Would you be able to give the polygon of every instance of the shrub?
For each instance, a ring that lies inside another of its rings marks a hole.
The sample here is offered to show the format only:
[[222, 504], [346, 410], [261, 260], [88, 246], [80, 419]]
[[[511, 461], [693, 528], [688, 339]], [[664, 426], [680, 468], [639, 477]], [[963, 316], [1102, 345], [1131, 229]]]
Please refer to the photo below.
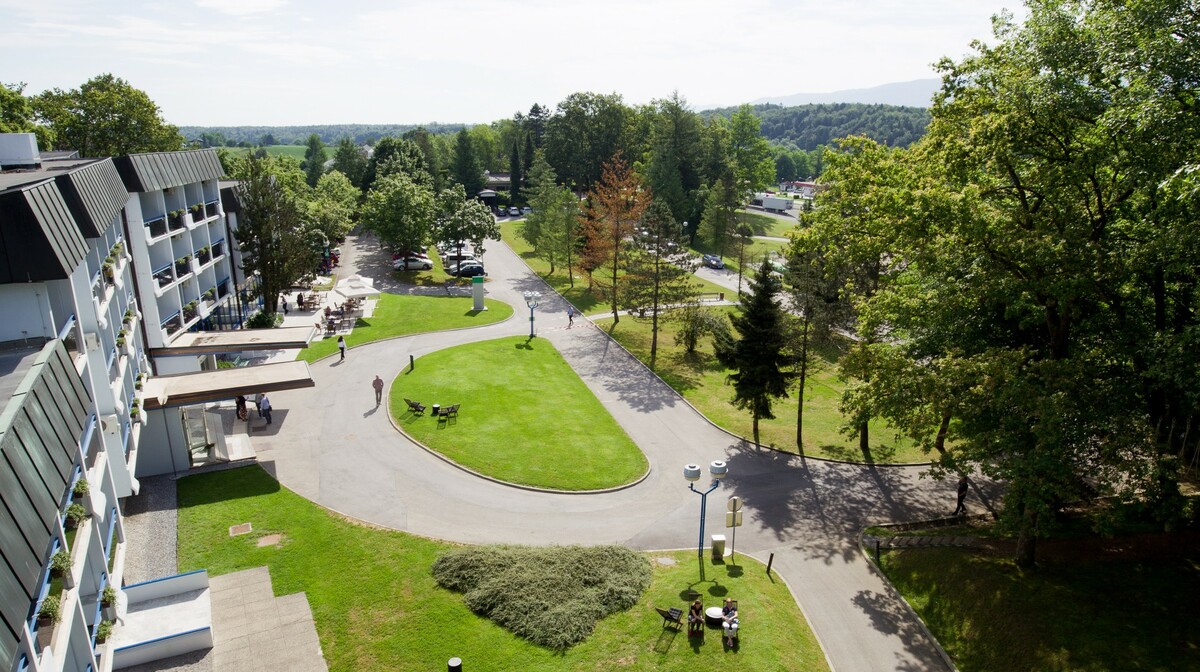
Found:
[[58, 623], [61, 618], [61, 604], [59, 596], [55, 595], [49, 595], [43, 599], [38, 611], [39, 618], [48, 620], [53, 623]]
[[53, 555], [51, 559], [50, 566], [52, 572], [61, 575], [67, 573], [72, 568], [72, 560], [70, 554], [65, 550], [60, 550]]
[[87, 516], [87, 511], [80, 503], [76, 502], [68, 506], [66, 512], [66, 516], [68, 520], [72, 525], [77, 527]]
[[246, 326], [249, 328], [271, 328], [277, 325], [277, 323], [282, 321], [282, 316], [266, 311], [259, 311], [247, 319]]
[[96, 635], [97, 642], [105, 642], [111, 635], [114, 623], [108, 620], [104, 620], [97, 626]]
[[110, 584], [105, 587], [102, 593], [101, 601], [103, 605], [112, 605], [116, 600], [116, 590], [114, 586]]
[[88, 494], [89, 490], [89, 484], [86, 478], [81, 478], [78, 479], [73, 487], [73, 494], [76, 496], [83, 496]]
[[601, 618], [632, 607], [651, 583], [650, 563], [640, 554], [620, 546], [534, 548], [514, 546], [487, 546], [450, 552], [440, 557], [433, 565], [433, 576], [443, 587], [464, 593], [464, 601], [469, 608], [533, 643], [555, 650], [564, 650], [586, 639]]

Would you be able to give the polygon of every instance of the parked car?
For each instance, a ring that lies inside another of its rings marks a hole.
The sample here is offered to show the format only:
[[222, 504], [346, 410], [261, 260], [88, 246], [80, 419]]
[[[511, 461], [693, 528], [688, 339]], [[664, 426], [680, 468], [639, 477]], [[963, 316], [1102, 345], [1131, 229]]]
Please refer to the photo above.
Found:
[[397, 270], [431, 270], [433, 266], [432, 262], [428, 258], [410, 257], [397, 258], [393, 263], [393, 267]]
[[472, 277], [485, 275], [486, 273], [482, 264], [478, 262], [463, 262], [453, 269], [451, 275], [459, 277]]
[[720, 269], [724, 269], [724, 264], [721, 258], [717, 255], [709, 254], [705, 254], [702, 260], [703, 264], [709, 268]]
[[508, 210], [508, 214], [511, 216], [518, 216], [521, 214], [519, 209], [515, 206], [511, 206]]
[[500, 218], [505, 217], [507, 213], [504, 207], [500, 207], [496, 209], [495, 217]]
[[532, 214], [533, 210], [530, 206], [526, 206], [521, 209], [521, 214], [526, 215]]

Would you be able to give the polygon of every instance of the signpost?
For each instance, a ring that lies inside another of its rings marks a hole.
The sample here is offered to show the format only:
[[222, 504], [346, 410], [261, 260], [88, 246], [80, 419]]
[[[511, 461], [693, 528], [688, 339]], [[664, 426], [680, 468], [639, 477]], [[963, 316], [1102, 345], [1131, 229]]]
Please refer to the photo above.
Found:
[[743, 519], [743, 514], [742, 509], [743, 505], [740, 497], [734, 496], [729, 498], [727, 503], [726, 524], [726, 528], [732, 528], [732, 534], [730, 554], [731, 561], [732, 563], [736, 545], [736, 528], [742, 525]]

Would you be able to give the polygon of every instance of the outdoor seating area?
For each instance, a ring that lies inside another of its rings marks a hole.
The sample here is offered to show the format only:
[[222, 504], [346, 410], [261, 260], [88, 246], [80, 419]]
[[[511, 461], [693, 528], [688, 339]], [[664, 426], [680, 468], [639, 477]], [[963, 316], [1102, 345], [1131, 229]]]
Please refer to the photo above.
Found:
[[426, 407], [418, 402], [413, 401], [409, 399], [405, 398], [404, 400], [409, 409], [410, 412], [417, 415], [420, 415], [424, 413], [426, 409]]
[[[453, 418], [457, 418], [458, 412], [461, 404], [445, 405], [437, 404], [433, 404], [430, 408], [430, 413], [431, 417], [437, 418], [439, 422], [443, 422]], [[423, 415], [427, 407], [419, 402], [406, 398], [403, 399], [406, 404], [410, 413], [417, 415]]]

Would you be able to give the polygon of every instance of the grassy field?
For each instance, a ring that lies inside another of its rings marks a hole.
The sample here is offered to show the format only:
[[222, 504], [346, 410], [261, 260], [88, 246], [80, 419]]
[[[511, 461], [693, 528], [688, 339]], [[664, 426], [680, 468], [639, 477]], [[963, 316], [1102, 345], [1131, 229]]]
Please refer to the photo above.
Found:
[[[466, 609], [461, 595], [438, 587], [429, 569], [439, 554], [458, 546], [348, 522], [285, 489], [256, 466], [183, 478], [179, 481], [178, 570], [206, 568], [213, 576], [264, 565], [269, 567], [276, 595], [306, 592], [327, 663], [333, 672], [413, 671], [441, 670], [451, 656], [462, 657], [465, 669], [541, 672], [613, 670], [683, 672], [716, 668], [753, 672], [828, 670], [812, 632], [783, 583], [769, 578], [761, 565], [744, 558], [744, 567], [717, 565], [708, 568], [709, 583], [696, 584], [695, 555], [686, 551], [648, 554], [654, 565], [653, 582], [637, 606], [600, 621], [590, 639], [562, 653], [536, 646]], [[727, 594], [739, 599], [744, 635], [738, 648], [724, 651], [719, 630], [710, 628], [703, 640], [665, 631], [654, 607], [683, 607], [686, 592], [695, 588], [707, 605], [715, 604]], [[229, 526], [251, 521], [254, 533], [230, 538]], [[256, 541], [266, 534], [283, 534], [281, 544], [258, 547]]]
[[[548, 340], [514, 337], [447, 348], [421, 357], [414, 370], [403, 372], [391, 386], [390, 409], [393, 417], [414, 438], [460, 464], [503, 481], [562, 490], [595, 490], [627, 484], [644, 475], [648, 465], [645, 457]], [[405, 397], [426, 404], [462, 404], [458, 419], [441, 422], [429, 415], [413, 415], [406, 406]]]
[[736, 216], [738, 222], [744, 222], [749, 224], [755, 236], [786, 237], [787, 232], [795, 228], [798, 223], [794, 220], [790, 221], [758, 213], [743, 211], [737, 211]]
[[1200, 564], [1195, 559], [1113, 560], [1042, 564], [1036, 572], [1022, 573], [1010, 560], [956, 549], [939, 548], [888, 551], [881, 560], [888, 577], [911, 603], [963, 672], [997, 672], [1039, 670], [1105, 672], [1127, 670], [1200, 670], [1200, 633], [1194, 626], [1194, 597], [1200, 593]]
[[[549, 273], [549, 264], [534, 255], [531, 247], [519, 234], [520, 221], [500, 222], [502, 238], [530, 267], [537, 274], [585, 315], [601, 315], [611, 312], [611, 308], [602, 302], [602, 298], [588, 289], [587, 277], [581, 271], [575, 270], [575, 286], [571, 287], [566, 271], [561, 265], [557, 266], [553, 275]], [[726, 288], [698, 278], [692, 278], [697, 285], [701, 294], [729, 293]]]
[[[300, 161], [304, 160], [307, 149], [307, 145], [270, 145], [263, 147], [270, 156], [289, 156]], [[237, 147], [223, 147], [222, 149], [238, 154], [244, 154], [250, 151], [249, 148]], [[327, 160], [333, 157], [333, 149], [327, 146], [325, 150]]]
[[[833, 363], [840, 354], [835, 349], [823, 350], [823, 364], [811, 378], [811, 385], [805, 394], [804, 443], [806, 455], [845, 460], [890, 463], [922, 462], [930, 459], [908, 440], [898, 440], [883, 422], [871, 422], [871, 454], [868, 459], [858, 448], [857, 437], [849, 438], [839, 432], [843, 419], [838, 407], [845, 386]], [[668, 321], [659, 334], [656, 373], [717, 425], [748, 439], [753, 434], [749, 413], [737, 409], [729, 403], [734, 391], [726, 382], [728, 371], [717, 362], [709, 339], [704, 339], [695, 353], [689, 355], [673, 343], [677, 325]], [[773, 408], [776, 419], [760, 421], [760, 439], [764, 445], [774, 445], [777, 449], [795, 453], [798, 405], [794, 390], [789, 398], [774, 401]], [[604, 328], [609, 329], [612, 336], [644, 362], [648, 363], [650, 346], [650, 324], [624, 318], [614, 329], [608, 319], [596, 321]], [[731, 311], [732, 307], [713, 309]]]
[[[488, 310], [480, 312], [473, 311], [473, 299], [465, 296], [423, 296], [385, 294], [379, 298], [373, 316], [357, 320], [356, 326], [346, 339], [349, 348], [370, 342], [404, 335], [484, 325], [501, 321], [512, 315], [514, 309], [506, 303], [488, 299], [485, 304]], [[297, 358], [311, 363], [337, 351], [336, 336], [313, 341], [308, 348], [300, 351]]]

